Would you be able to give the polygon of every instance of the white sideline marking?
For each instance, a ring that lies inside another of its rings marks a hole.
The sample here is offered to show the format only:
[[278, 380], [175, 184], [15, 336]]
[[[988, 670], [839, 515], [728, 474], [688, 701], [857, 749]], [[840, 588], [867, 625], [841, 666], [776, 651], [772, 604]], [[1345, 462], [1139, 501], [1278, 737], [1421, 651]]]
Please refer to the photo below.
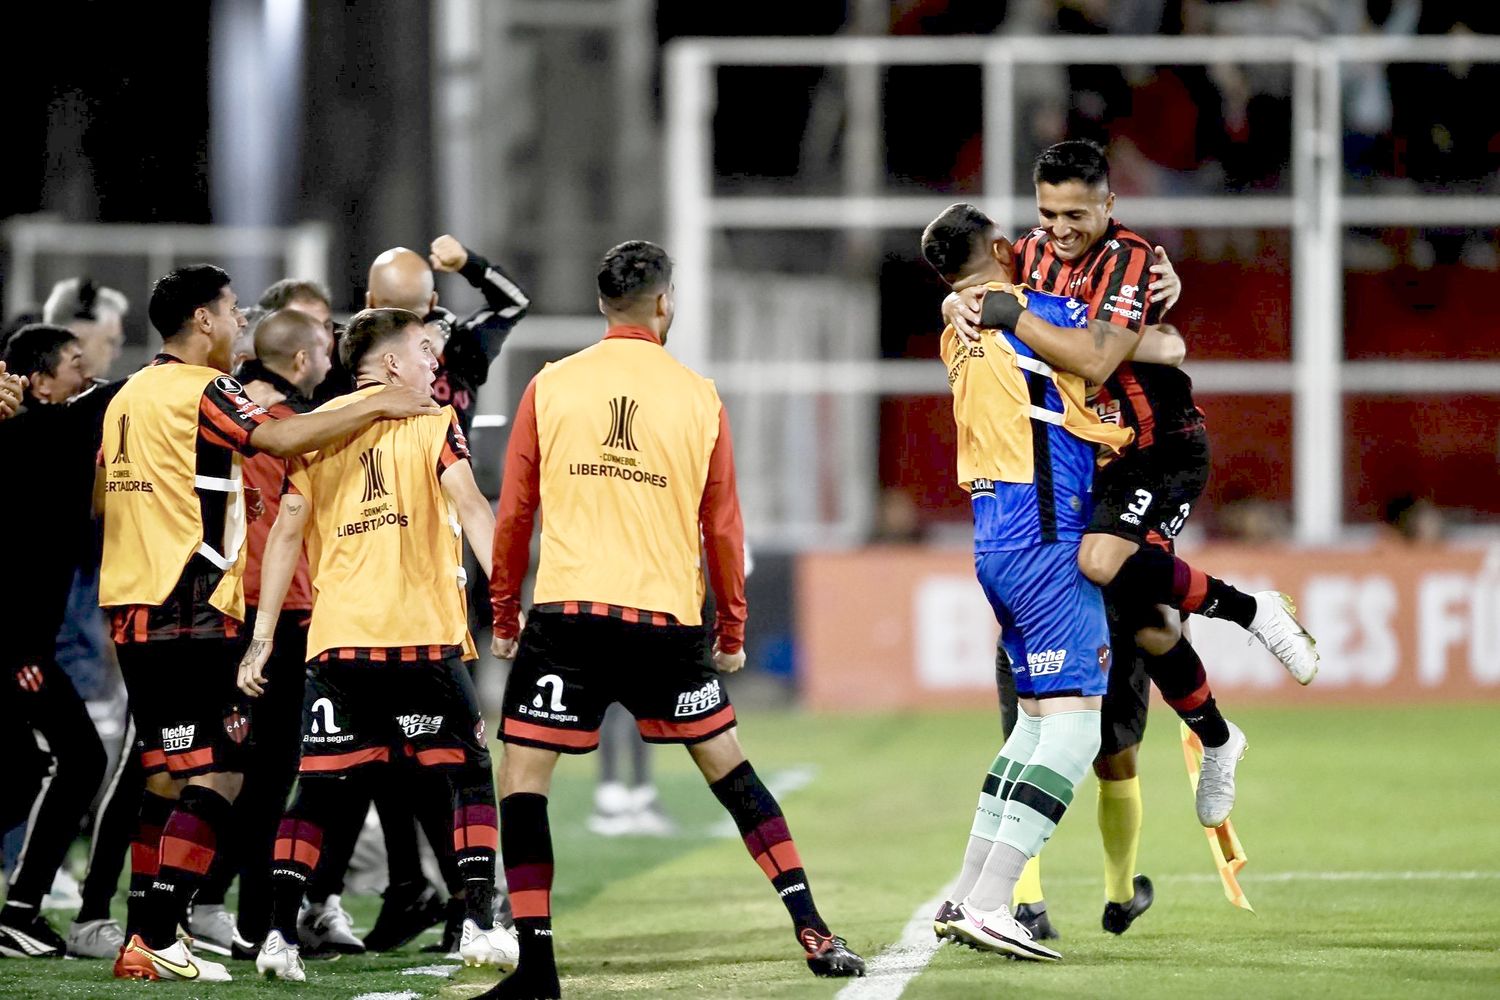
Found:
[[884, 949], [868, 963], [865, 977], [854, 980], [836, 994], [836, 1000], [898, 1000], [911, 980], [923, 971], [942, 943], [932, 932], [932, 918], [938, 905], [947, 898], [953, 887], [951, 882], [936, 896], [920, 905], [905, 926], [899, 939]]
[[[941, 946], [931, 929], [932, 915], [953, 887], [950, 883], [941, 894], [921, 904], [905, 926], [900, 938], [868, 963], [865, 977], [851, 982], [836, 995], [836, 1000], [898, 1000], [911, 980], [921, 973]], [[1394, 881], [1465, 881], [1500, 880], [1500, 871], [1463, 870], [1459, 871], [1291, 871], [1245, 874], [1246, 883]], [[1217, 874], [1187, 873], [1160, 876], [1155, 880], [1164, 882], [1219, 883]], [[1098, 879], [1082, 876], [1046, 878], [1046, 884], [1071, 885], [1095, 885]]]
[[[1467, 881], [1500, 879], [1500, 871], [1469, 870], [1465, 871], [1312, 871], [1289, 871], [1260, 873], [1248, 870], [1241, 873], [1240, 879], [1247, 884], [1264, 883], [1316, 882], [1405, 881]], [[1156, 875], [1152, 881], [1219, 884], [1218, 874], [1202, 873]], [[1074, 885], [1095, 884], [1099, 879], [1083, 876], [1063, 876], [1056, 879], [1043, 876], [1047, 884]]]
[[[815, 765], [803, 764], [773, 772], [765, 780], [766, 787], [778, 800], [811, 784], [817, 776], [818, 769]], [[710, 826], [708, 832], [709, 836], [730, 839], [736, 839], [741, 836], [732, 817], [727, 816]]]
[[396, 992], [374, 992], [357, 995], [351, 1000], [420, 1000], [423, 994], [410, 990]]
[[436, 964], [430, 965], [411, 967], [402, 970], [401, 974], [407, 976], [423, 975], [447, 978], [460, 969], [462, 965], [452, 964]]

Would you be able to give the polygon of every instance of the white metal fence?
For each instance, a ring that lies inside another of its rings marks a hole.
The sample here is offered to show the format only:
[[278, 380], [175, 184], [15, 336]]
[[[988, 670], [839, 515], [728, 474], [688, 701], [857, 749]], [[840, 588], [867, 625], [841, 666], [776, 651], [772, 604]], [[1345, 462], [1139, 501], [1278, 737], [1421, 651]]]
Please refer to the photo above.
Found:
[[[944, 195], [872, 195], [867, 184], [838, 196], [720, 195], [714, 192], [713, 122], [717, 71], [722, 67], [834, 66], [848, 69], [845, 147], [863, 158], [878, 155], [881, 123], [880, 67], [970, 65], [981, 66], [983, 149], [1006, 149], [1017, 120], [1016, 70], [1020, 66], [1278, 64], [1291, 68], [1291, 157], [1289, 195], [1121, 198], [1116, 214], [1133, 227], [1286, 228], [1293, 234], [1292, 349], [1291, 361], [1198, 362], [1189, 367], [1199, 392], [1289, 392], [1294, 404], [1293, 490], [1297, 537], [1304, 542], [1335, 541], [1343, 531], [1343, 393], [1352, 392], [1500, 391], [1500, 363], [1345, 361], [1341, 243], [1346, 227], [1423, 225], [1500, 226], [1500, 199], [1437, 194], [1390, 197], [1344, 193], [1340, 76], [1358, 64], [1500, 62], [1500, 39], [1479, 37], [1167, 38], [1096, 37], [680, 39], [668, 50], [666, 70], [670, 250], [677, 262], [673, 349], [684, 361], [716, 377], [725, 395], [782, 399], [790, 395], [876, 395], [945, 391], [941, 370], [930, 362], [851, 356], [834, 360], [733, 359], [724, 349], [714, 288], [726, 265], [714, 259], [716, 233], [734, 230], [871, 230], [910, 227], [914, 233], [954, 199]], [[854, 540], [870, 504], [830, 505], [821, 526], [785, 520], [776, 510], [746, 507], [751, 531], [768, 543]], [[985, 156], [980, 203], [990, 215], [1019, 229], [1035, 223], [1032, 198], [1018, 194], [1010, 155]], [[808, 476], [797, 455], [752, 457], [752, 463], [792, 482]], [[860, 482], [841, 481], [841, 490], [878, 488], [873, 467]], [[770, 439], [736, 443], [739, 450], [777, 448]]]

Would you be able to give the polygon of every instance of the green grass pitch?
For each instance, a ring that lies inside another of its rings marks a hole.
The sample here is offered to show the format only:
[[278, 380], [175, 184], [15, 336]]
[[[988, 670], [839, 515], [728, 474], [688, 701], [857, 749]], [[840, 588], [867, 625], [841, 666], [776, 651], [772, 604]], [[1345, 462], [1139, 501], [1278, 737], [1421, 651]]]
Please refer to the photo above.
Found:
[[[1157, 904], [1123, 938], [1099, 930], [1103, 887], [1091, 778], [1044, 855], [1044, 879], [1065, 962], [1049, 966], [1025, 965], [945, 945], [900, 995], [911, 998], [1065, 997], [1491, 997], [1500, 995], [1500, 797], [1494, 790], [1496, 706], [1367, 710], [1242, 711], [1235, 716], [1250, 738], [1234, 817], [1250, 861], [1241, 881], [1258, 913], [1238, 912], [1224, 900], [1192, 809], [1174, 721], [1159, 704], [1143, 750], [1145, 822], [1139, 868], [1157, 882]], [[685, 833], [667, 840], [602, 840], [582, 831], [594, 774], [592, 759], [564, 761], [553, 797], [558, 879], [554, 902], [558, 954], [567, 997], [649, 998], [666, 997], [777, 998], [832, 997], [846, 984], [814, 980], [802, 963], [781, 906], [737, 839], [709, 834], [723, 815], [682, 752], [664, 748], [656, 756], [663, 800]], [[835, 717], [749, 712], [742, 717], [742, 740], [761, 775], [812, 778], [781, 798], [824, 915], [868, 959], [896, 940], [920, 903], [934, 896], [956, 871], [980, 777], [999, 741], [992, 710], [969, 713]], [[310, 963], [307, 985], [260, 984], [249, 965], [232, 964], [239, 981], [221, 985], [115, 983], [105, 962], [0, 960], [0, 997], [352, 998], [372, 992], [457, 1000], [485, 989], [494, 977], [465, 969], [448, 978], [401, 973], [443, 959], [408, 951], [368, 959]], [[348, 900], [358, 926], [369, 927], [376, 900]]]

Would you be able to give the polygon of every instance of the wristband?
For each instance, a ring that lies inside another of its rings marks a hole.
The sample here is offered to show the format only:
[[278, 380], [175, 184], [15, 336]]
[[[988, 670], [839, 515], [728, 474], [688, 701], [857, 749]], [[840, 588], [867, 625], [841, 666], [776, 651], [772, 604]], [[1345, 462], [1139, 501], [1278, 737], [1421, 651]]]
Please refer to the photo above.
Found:
[[981, 326], [987, 329], [1002, 329], [1014, 332], [1024, 307], [1016, 296], [1007, 292], [990, 291], [985, 294], [981, 310]]

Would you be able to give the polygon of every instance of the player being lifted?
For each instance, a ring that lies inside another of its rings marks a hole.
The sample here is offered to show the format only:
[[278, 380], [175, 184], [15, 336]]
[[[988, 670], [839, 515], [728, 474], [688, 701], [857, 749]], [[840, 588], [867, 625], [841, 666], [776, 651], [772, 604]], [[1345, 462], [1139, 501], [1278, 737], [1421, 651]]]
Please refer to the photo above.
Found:
[[[1317, 655], [1287, 596], [1271, 591], [1248, 595], [1174, 557], [1173, 542], [1206, 484], [1209, 471], [1208, 439], [1185, 372], [1136, 355], [1111, 371], [1099, 367], [1090, 336], [1047, 324], [1015, 325], [1022, 309], [1012, 295], [987, 295], [982, 287], [949, 295], [943, 316], [963, 333], [973, 334], [975, 325], [1011, 328], [1047, 362], [1101, 385], [1092, 402], [1102, 419], [1134, 429], [1136, 438], [1121, 460], [1100, 471], [1093, 513], [1078, 556], [1083, 573], [1103, 588], [1122, 633], [1133, 636], [1139, 651], [1117, 647], [1117, 673], [1104, 702], [1103, 747], [1094, 769], [1100, 780], [1100, 828], [1105, 840], [1107, 901], [1103, 927], [1119, 934], [1152, 902], [1150, 881], [1133, 873], [1142, 815], [1135, 754], [1145, 728], [1150, 679], [1205, 747], [1197, 800], [1199, 822], [1216, 827], [1230, 814], [1235, 798], [1235, 767], [1247, 744], [1242, 733], [1224, 718], [1213, 697], [1203, 665], [1181, 628], [1186, 612], [1228, 619], [1248, 630], [1278, 657], [1298, 682], [1307, 685], [1317, 672]], [[1033, 171], [1040, 224], [1017, 242], [1010, 260], [1013, 281], [1086, 301], [1091, 321], [1136, 332], [1161, 311], [1146, 284], [1152, 245], [1114, 220], [1107, 161], [1099, 146], [1072, 140], [1049, 148], [1039, 156]], [[1044, 914], [1039, 883], [1029, 879], [1022, 903]]]
[[437, 412], [431, 399], [407, 389], [385, 389], [337, 412], [272, 419], [227, 373], [234, 337], [244, 324], [227, 272], [202, 263], [178, 269], [157, 280], [148, 308], [151, 323], [163, 337], [163, 348], [150, 365], [133, 375], [107, 407], [100, 455], [104, 532], [99, 600], [110, 616], [147, 779], [132, 856], [128, 939], [113, 969], [117, 978], [230, 980], [225, 966], [197, 958], [175, 932], [194, 891], [209, 870], [239, 792], [250, 719], [234, 683], [238, 627], [242, 620], [245, 514], [238, 455], [264, 450], [284, 457], [314, 449], [384, 418]]
[[[922, 255], [954, 289], [986, 287], [1029, 307], [1024, 317], [1010, 328], [988, 330], [972, 345], [949, 326], [941, 340], [958, 430], [958, 474], [973, 503], [976, 572], [1000, 624], [1022, 712], [986, 777], [953, 902], [943, 902], [934, 921], [941, 933], [955, 935], [976, 946], [1022, 958], [1054, 960], [1061, 956], [1039, 943], [1013, 915], [1009, 906], [1024, 865], [1038, 854], [1063, 815], [1100, 744], [1100, 705], [1110, 679], [1110, 649], [1102, 595], [1078, 570], [1078, 549], [1088, 522], [1096, 449], [1117, 455], [1134, 436], [1130, 430], [1103, 423], [1086, 405], [1084, 379], [1052, 368], [1012, 331], [1019, 325], [1089, 326], [1087, 304], [1079, 300], [1011, 288], [1007, 245], [991, 220], [969, 204], [952, 205], [922, 234]], [[1148, 343], [1121, 328], [1099, 326], [1093, 361], [1106, 374], [1134, 351], [1172, 352], [1172, 335], [1154, 331]]]
[[[376, 425], [289, 463], [289, 488], [265, 548], [257, 629], [239, 669], [239, 687], [250, 696], [263, 695], [276, 622], [306, 534], [309, 569], [316, 596], [305, 650], [312, 667], [306, 698], [299, 789], [279, 828], [272, 858], [273, 922], [255, 965], [263, 975], [304, 981], [295, 926], [303, 890], [319, 862], [324, 832], [351, 807], [362, 808], [369, 795], [358, 783], [376, 778], [394, 753], [413, 752], [417, 764], [450, 775], [453, 789], [453, 837], [467, 905], [459, 952], [467, 964], [515, 965], [515, 939], [492, 919], [498, 833], [493, 779], [477, 695], [464, 661], [477, 656], [467, 626], [460, 526], [487, 573], [495, 518], [474, 480], [465, 441], [451, 410]], [[428, 395], [437, 366], [433, 332], [406, 310], [373, 309], [354, 316], [341, 342], [342, 361], [356, 379], [356, 391], [325, 404], [317, 413], [337, 413], [397, 385]]]
[[[605, 711], [616, 700], [631, 712], [647, 742], [683, 744], [742, 834], [745, 844], [784, 902], [809, 968], [819, 976], [862, 976], [865, 963], [830, 931], [814, 904], [808, 879], [777, 801], [746, 759], [737, 739], [735, 712], [707, 659], [701, 613], [705, 588], [699, 562], [705, 557], [718, 608], [713, 663], [721, 673], [744, 666], [744, 542], [727, 415], [712, 384], [663, 350], [673, 315], [671, 264], [662, 248], [637, 240], [609, 250], [598, 273], [599, 306], [609, 325], [601, 342], [547, 367], [532, 380], [520, 401], [507, 452], [494, 554], [495, 654], [515, 661], [504, 696], [501, 820], [505, 866], [522, 954], [517, 971], [484, 997], [560, 997], [549, 912], [554, 867], [546, 801], [559, 754], [593, 751]], [[526, 574], [534, 515], [543, 507], [541, 550], [532, 613], [521, 628], [520, 589]]]

